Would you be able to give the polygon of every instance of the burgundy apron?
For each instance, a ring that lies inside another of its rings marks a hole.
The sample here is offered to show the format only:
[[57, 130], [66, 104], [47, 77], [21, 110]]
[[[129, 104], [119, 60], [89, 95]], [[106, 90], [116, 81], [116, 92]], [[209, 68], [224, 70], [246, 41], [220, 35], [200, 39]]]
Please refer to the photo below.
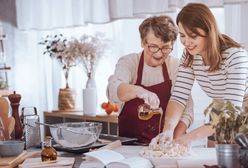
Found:
[[126, 102], [118, 118], [119, 132], [119, 136], [130, 137], [134, 138], [133, 137], [137, 138], [140, 143], [142, 143], [149, 144], [152, 138], [154, 138], [157, 134], [158, 136], [159, 130], [163, 130], [164, 123], [165, 109], [166, 111], [167, 104], [171, 95], [171, 81], [168, 74], [167, 68], [165, 63], [162, 64], [163, 70], [164, 82], [154, 85], [148, 87], [141, 85], [143, 71], [144, 61], [144, 56], [142, 52], [142, 54], [139, 62], [137, 80], [135, 85], [141, 86], [146, 89], [152, 92], [156, 93], [160, 101], [160, 107], [162, 107], [163, 111], [163, 113], [161, 123], [161, 128], [159, 129], [160, 114], [158, 114], [154, 115], [151, 119], [147, 120], [140, 120], [138, 117], [138, 106], [144, 103], [144, 99], [136, 98]]

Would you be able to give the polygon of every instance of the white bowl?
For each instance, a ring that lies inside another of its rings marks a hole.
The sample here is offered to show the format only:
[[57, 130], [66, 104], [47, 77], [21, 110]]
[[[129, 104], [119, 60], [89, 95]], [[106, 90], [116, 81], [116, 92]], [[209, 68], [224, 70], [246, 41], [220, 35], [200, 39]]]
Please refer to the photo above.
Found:
[[24, 148], [25, 141], [24, 143], [24, 141], [12, 140], [9, 140], [5, 141], [0, 141], [0, 156], [4, 157], [15, 156], [16, 156], [23, 152]]
[[90, 145], [96, 142], [97, 138], [98, 139], [102, 129], [102, 123], [94, 122], [68, 122], [70, 123], [51, 124], [54, 125], [49, 127], [51, 132], [52, 136], [57, 143], [64, 147], [80, 147]]

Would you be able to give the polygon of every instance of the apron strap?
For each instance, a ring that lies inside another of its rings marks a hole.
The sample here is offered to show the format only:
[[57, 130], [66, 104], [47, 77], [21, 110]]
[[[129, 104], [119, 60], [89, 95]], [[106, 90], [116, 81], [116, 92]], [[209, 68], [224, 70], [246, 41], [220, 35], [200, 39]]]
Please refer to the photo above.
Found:
[[[144, 61], [144, 50], [141, 55], [139, 63], [138, 68], [137, 80], [135, 85], [141, 85], [143, 71]], [[163, 74], [164, 80], [166, 79], [170, 79], [169, 76], [167, 68], [166, 63], [164, 63], [162, 64]]]
[[164, 63], [162, 64], [163, 70], [163, 72], [164, 80], [169, 79], [170, 81], [169, 74], [167, 68], [166, 63]]
[[141, 55], [139, 63], [138, 68], [137, 80], [135, 85], [141, 85], [143, 71], [144, 61], [144, 50]]

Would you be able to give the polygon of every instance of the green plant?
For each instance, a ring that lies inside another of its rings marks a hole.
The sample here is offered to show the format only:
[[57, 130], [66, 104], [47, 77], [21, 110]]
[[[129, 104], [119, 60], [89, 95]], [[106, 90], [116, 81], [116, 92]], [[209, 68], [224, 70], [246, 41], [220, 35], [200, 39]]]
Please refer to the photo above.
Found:
[[244, 112], [239, 107], [235, 106], [229, 101], [222, 103], [212, 103], [208, 106], [204, 112], [205, 115], [210, 114], [210, 123], [213, 127], [215, 130], [214, 136], [218, 144], [234, 144], [235, 142], [235, 137], [237, 133], [244, 133], [247, 137], [248, 135], [248, 112], [247, 108]]

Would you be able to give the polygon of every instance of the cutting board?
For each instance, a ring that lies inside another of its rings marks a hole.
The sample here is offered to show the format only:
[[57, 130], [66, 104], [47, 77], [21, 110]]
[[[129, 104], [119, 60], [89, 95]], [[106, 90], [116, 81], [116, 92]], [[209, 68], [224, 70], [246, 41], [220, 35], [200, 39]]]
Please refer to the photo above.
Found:
[[57, 168], [72, 168], [74, 163], [75, 159], [74, 157], [58, 157], [56, 161], [44, 162], [42, 162], [40, 157], [38, 158], [28, 158], [20, 165], [18, 166], [21, 168], [52, 168], [50, 167]]
[[17, 156], [7, 157], [0, 157], [0, 168], [12, 168], [16, 166], [25, 160], [28, 156], [28, 155], [27, 151], [23, 151], [22, 153]]

